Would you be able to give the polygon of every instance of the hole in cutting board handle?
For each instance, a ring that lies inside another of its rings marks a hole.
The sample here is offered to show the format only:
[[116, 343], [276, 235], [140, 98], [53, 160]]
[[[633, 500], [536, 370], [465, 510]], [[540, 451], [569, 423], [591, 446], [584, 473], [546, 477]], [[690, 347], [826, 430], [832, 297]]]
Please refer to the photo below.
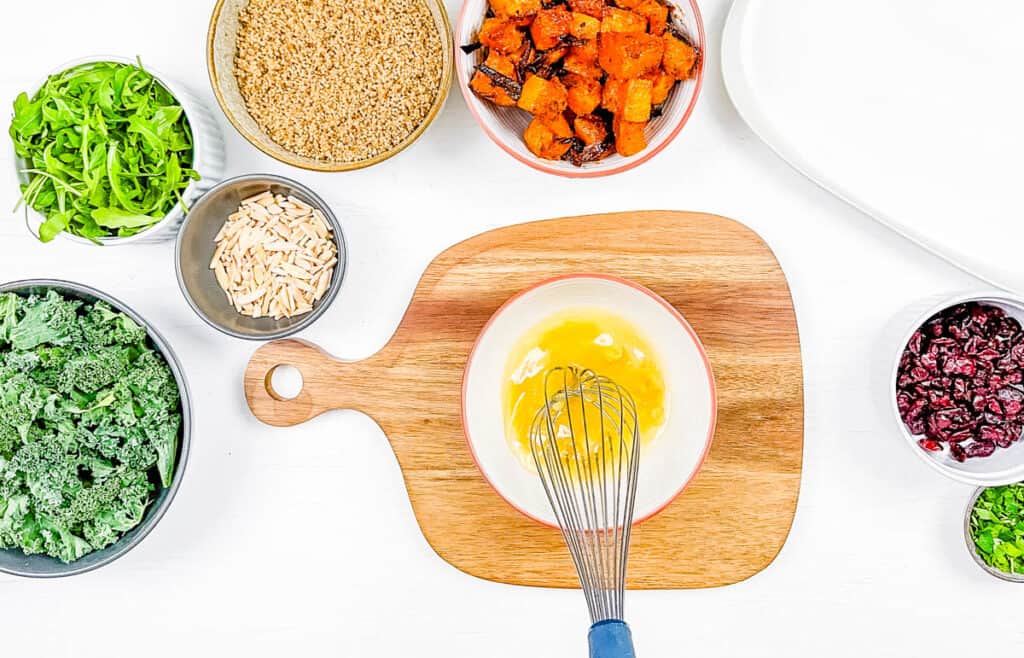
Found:
[[269, 394], [277, 400], [286, 401], [295, 399], [302, 392], [304, 381], [301, 371], [297, 368], [289, 364], [280, 364], [271, 369], [266, 378], [266, 387]]

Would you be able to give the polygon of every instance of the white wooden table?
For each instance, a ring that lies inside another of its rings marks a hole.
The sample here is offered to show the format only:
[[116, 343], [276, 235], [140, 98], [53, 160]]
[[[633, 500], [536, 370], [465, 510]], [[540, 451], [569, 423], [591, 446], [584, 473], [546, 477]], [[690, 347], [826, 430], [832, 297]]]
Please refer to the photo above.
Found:
[[[908, 451], [876, 398], [895, 346], [881, 343], [882, 330], [896, 312], [921, 298], [978, 284], [897, 237], [795, 174], [753, 136], [727, 101], [716, 53], [728, 0], [702, 0], [709, 42], [706, 86], [690, 123], [672, 146], [644, 167], [609, 179], [570, 182], [534, 172], [505, 155], [476, 127], [457, 90], [428, 134], [405, 154], [372, 169], [346, 174], [314, 174], [291, 169], [258, 153], [222, 121], [228, 144], [229, 173], [271, 171], [304, 180], [330, 202], [344, 224], [352, 251], [348, 282], [331, 310], [305, 336], [343, 357], [360, 358], [380, 348], [395, 329], [422, 269], [441, 249], [480, 231], [525, 220], [602, 211], [665, 208], [708, 211], [734, 217], [760, 232], [776, 252], [791, 281], [804, 346], [807, 416], [803, 489], [792, 533], [776, 563], [750, 581], [720, 590], [630, 593], [627, 612], [641, 656], [928, 656], [1000, 654], [1024, 646], [1024, 626], [1019, 619], [1021, 589], [984, 575], [966, 555], [961, 532], [963, 509], [971, 490], [933, 474]], [[160, 327], [182, 359], [195, 395], [196, 431], [190, 465], [177, 499], [153, 534], [124, 558], [94, 573], [53, 582], [0, 577], [0, 654], [14, 656], [403, 656], [584, 656], [586, 609], [580, 593], [497, 586], [464, 575], [437, 558], [419, 533], [393, 456], [378, 427], [363, 415], [339, 412], [286, 432], [265, 427], [249, 416], [241, 391], [241, 372], [255, 345], [214, 333], [191, 312], [176, 287], [171, 244], [100, 250], [63, 241], [40, 245], [10, 211], [17, 197], [9, 150], [2, 149], [0, 281], [37, 276], [70, 278], [114, 293]], [[211, 0], [53, 1], [5, 5], [0, 97], [5, 105], [43, 73], [67, 60], [98, 53], [132, 55], [192, 86], [212, 105], [204, 54]], [[1005, 166], [1020, 167], [1013, 153]]]

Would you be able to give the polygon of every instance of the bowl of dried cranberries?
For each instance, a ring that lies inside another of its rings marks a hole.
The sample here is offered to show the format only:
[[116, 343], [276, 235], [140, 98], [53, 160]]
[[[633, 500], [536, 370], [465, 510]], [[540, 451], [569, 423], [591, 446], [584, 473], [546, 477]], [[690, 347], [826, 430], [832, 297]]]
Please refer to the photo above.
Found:
[[983, 486], [1003, 485], [1024, 480], [1024, 301], [1004, 292], [962, 295], [933, 307], [918, 318], [902, 341], [891, 381], [892, 403], [902, 432], [914, 452], [933, 468], [958, 481]]

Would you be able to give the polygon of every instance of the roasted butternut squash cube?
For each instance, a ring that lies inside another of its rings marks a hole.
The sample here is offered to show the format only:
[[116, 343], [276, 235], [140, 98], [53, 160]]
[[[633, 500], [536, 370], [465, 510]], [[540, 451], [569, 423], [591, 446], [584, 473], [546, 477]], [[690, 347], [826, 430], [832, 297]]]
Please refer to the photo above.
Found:
[[577, 115], [584, 115], [592, 113], [601, 104], [602, 96], [602, 85], [598, 80], [577, 74], [569, 73], [561, 78], [567, 89], [567, 101], [569, 109]]
[[601, 118], [591, 115], [577, 116], [574, 120], [573, 125], [575, 136], [588, 146], [604, 142], [607, 137], [607, 129], [604, 122]]
[[644, 33], [647, 29], [647, 20], [642, 16], [627, 10], [611, 7], [606, 7], [603, 14], [600, 31], [605, 32], [628, 33]]
[[523, 44], [524, 33], [512, 21], [495, 18], [486, 18], [478, 34], [478, 39], [481, 44], [499, 53], [508, 54], [519, 51]]
[[695, 48], [670, 33], [666, 33], [662, 39], [665, 44], [662, 65], [665, 71], [678, 80], [685, 80], [693, 77], [695, 68], [698, 58], [698, 54]]
[[560, 44], [563, 38], [570, 34], [572, 22], [572, 15], [564, 6], [560, 5], [549, 9], [544, 9], [538, 12], [530, 27], [530, 31], [535, 47], [539, 50], [548, 50], [554, 48]]
[[628, 157], [636, 154], [644, 150], [647, 145], [644, 132], [646, 127], [646, 122], [642, 123], [630, 122], [617, 118], [613, 121], [613, 132], [615, 136], [615, 141], [616, 151], [620, 156]]
[[516, 105], [516, 101], [503, 89], [494, 84], [488, 76], [478, 70], [473, 76], [470, 83], [470, 87], [478, 96], [495, 104], [501, 106], [512, 107]]
[[539, 105], [548, 83], [546, 79], [529, 73], [525, 82], [522, 88], [522, 92], [517, 104], [522, 109], [533, 114]]
[[538, 13], [542, 8], [542, 0], [490, 0], [490, 6], [496, 16], [500, 18], [523, 18], [532, 16]]
[[571, 15], [572, 20], [570, 30], [570, 34], [578, 39], [589, 40], [596, 39], [601, 27], [601, 20], [592, 16], [579, 12], [573, 12]]
[[639, 123], [649, 121], [652, 107], [653, 83], [648, 79], [637, 78], [627, 81], [620, 111], [622, 121]]
[[632, 9], [639, 5], [644, 0], [614, 0], [616, 6], [626, 9]]
[[661, 63], [665, 48], [665, 41], [661, 38], [642, 33], [602, 32], [599, 36], [599, 62], [601, 67], [612, 76], [623, 79], [640, 77], [657, 69]]
[[547, 117], [559, 115], [566, 109], [568, 101], [567, 91], [563, 84], [557, 79], [547, 80], [537, 75], [530, 75], [524, 84], [518, 103], [518, 107], [539, 117]]
[[618, 114], [622, 107], [624, 101], [626, 86], [629, 81], [608, 77], [604, 83], [602, 94], [602, 107], [614, 114]]
[[647, 32], [653, 35], [659, 36], [665, 33], [667, 26], [669, 11], [668, 7], [657, 0], [644, 0], [633, 8], [633, 11], [647, 20]]
[[598, 63], [598, 46], [596, 40], [591, 40], [580, 46], [573, 46], [566, 57], [563, 66], [564, 69], [573, 73], [596, 79], [603, 78], [604, 72]]
[[540, 117], [539, 120], [552, 132], [556, 139], [571, 139], [574, 133], [563, 113], [555, 116]]
[[544, 52], [541, 60], [544, 65], [548, 66], [552, 66], [562, 60], [570, 52], [570, 46], [563, 45]]
[[[515, 106], [516, 102], [503, 87], [496, 85], [492, 79], [481, 71], [477, 71], [473, 76], [470, 83], [470, 88], [481, 97], [500, 106]], [[484, 65], [514, 81], [517, 75], [515, 62], [511, 57], [492, 50], [486, 59]]]
[[552, 160], [559, 160], [571, 147], [570, 140], [558, 138], [552, 129], [539, 119], [535, 118], [524, 131], [524, 140], [529, 150], [535, 155], [542, 158]]
[[556, 139], [551, 145], [542, 152], [541, 157], [550, 160], [561, 160], [569, 150], [572, 147], [571, 139], [563, 140]]
[[652, 104], [656, 106], [661, 104], [666, 101], [676, 82], [675, 78], [668, 74], [663, 69], [659, 69], [655, 72], [644, 77], [651, 80], [653, 86], [652, 91]]
[[536, 156], [541, 157], [543, 152], [552, 144], [555, 138], [553, 132], [538, 119], [534, 118], [525, 130], [523, 136], [528, 149]]
[[572, 11], [585, 14], [599, 19], [603, 16], [603, 11], [607, 4], [605, 0], [569, 0], [569, 6]]

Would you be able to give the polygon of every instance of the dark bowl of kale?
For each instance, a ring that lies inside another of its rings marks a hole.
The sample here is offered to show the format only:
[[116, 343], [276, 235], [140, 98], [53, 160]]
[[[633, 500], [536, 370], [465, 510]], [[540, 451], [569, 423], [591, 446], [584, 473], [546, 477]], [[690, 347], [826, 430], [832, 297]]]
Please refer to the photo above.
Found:
[[180, 485], [188, 459], [191, 434], [191, 410], [187, 384], [176, 356], [156, 329], [123, 303], [102, 292], [80, 284], [56, 280], [26, 280], [0, 285], [0, 573], [43, 578], [76, 575], [107, 565], [138, 545], [164, 516]]

